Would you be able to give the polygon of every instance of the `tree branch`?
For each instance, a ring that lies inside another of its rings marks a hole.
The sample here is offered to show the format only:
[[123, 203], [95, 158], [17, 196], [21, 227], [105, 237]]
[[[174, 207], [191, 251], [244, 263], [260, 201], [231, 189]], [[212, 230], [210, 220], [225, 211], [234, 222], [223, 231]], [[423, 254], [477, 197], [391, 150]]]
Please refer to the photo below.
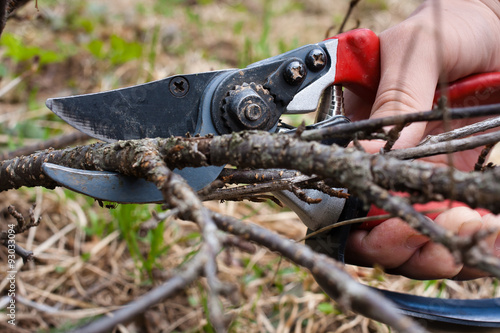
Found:
[[431, 136], [431, 135], [428, 136], [417, 145], [420, 146], [435, 144], [441, 142], [449, 141], [470, 136], [474, 134], [492, 129], [500, 126], [500, 116], [495, 118], [489, 119], [453, 130], [454, 131], [447, 132], [440, 134]]
[[[316, 186], [318, 181], [327, 180], [329, 185], [345, 188], [368, 204], [375, 204], [392, 215], [404, 219], [419, 232], [444, 245], [463, 263], [500, 277], [500, 260], [481, 245], [484, 233], [471, 238], [462, 238], [433, 223], [412, 208], [411, 200], [391, 195], [391, 191], [405, 191], [420, 202], [449, 198], [463, 202], [474, 208], [482, 207], [500, 214], [500, 170], [490, 168], [484, 172], [467, 173], [429, 163], [398, 160], [389, 153], [382, 155], [371, 155], [355, 149], [304, 141], [288, 134], [271, 134], [267, 132], [249, 131], [214, 137], [147, 139], [94, 144], [60, 150], [49, 150], [0, 162], [0, 191], [27, 186], [57, 186], [42, 173], [42, 163], [47, 162], [82, 169], [115, 171], [130, 176], [143, 178], [155, 184], [162, 193], [167, 207], [172, 208], [178, 217], [195, 222], [200, 227], [204, 242], [203, 248], [204, 258], [201, 270], [207, 279], [209, 319], [215, 330], [224, 332], [227, 327], [219, 297], [230, 292], [218, 279], [216, 258], [226, 240], [217, 230], [221, 229], [257, 242], [307, 268], [333, 288], [340, 304], [354, 309], [359, 312], [403, 330], [419, 332], [420, 328], [402, 319], [388, 303], [375, 294], [367, 294], [366, 288], [353, 283], [339, 265], [307, 248], [272, 235], [266, 231], [245, 226], [238, 221], [215, 214], [203, 207], [200, 199], [180, 176], [170, 171], [175, 168], [230, 164], [240, 168], [263, 169], [287, 168], [293, 171], [272, 170], [261, 174], [254, 171], [225, 172], [222, 178], [229, 182], [259, 180], [267, 180], [258, 190], [275, 190], [280, 186]], [[393, 117], [388, 120], [375, 119], [376, 127], [398, 120], [410, 118]], [[437, 116], [433, 113], [421, 113], [423, 118]], [[475, 138], [492, 137], [495, 132]], [[202, 193], [202, 197], [209, 198], [210, 193]], [[463, 108], [454, 117], [463, 115]], [[293, 178], [282, 179], [285, 174]], [[250, 192], [252, 185], [244, 188]]]
[[422, 328], [408, 318], [401, 316], [392, 303], [370, 288], [356, 282], [344, 271], [343, 266], [325, 255], [319, 254], [304, 245], [293, 242], [256, 225], [252, 224], [246, 224], [236, 219], [216, 213], [212, 213], [214, 220], [219, 228], [248, 240], [253, 241], [268, 248], [269, 250], [277, 252], [295, 263], [308, 269], [331, 288], [337, 296], [336, 300], [339, 304], [376, 320], [386, 323], [401, 332], [425, 332]]
[[[329, 138], [355, 138], [359, 132], [371, 133], [376, 132], [386, 126], [399, 125], [404, 125], [415, 122], [424, 121], [442, 121], [444, 116], [444, 111], [440, 109], [436, 110], [406, 114], [401, 114], [394, 116], [382, 118], [361, 120], [354, 122], [335, 126], [312, 130], [304, 131], [301, 136], [301, 140], [312, 141], [318, 141]], [[450, 120], [498, 115], [500, 114], [500, 104], [492, 104], [490, 105], [448, 109]]]
[[[195, 202], [195, 195], [186, 195], [176, 191], [186, 186], [179, 176], [167, 171], [166, 165], [160, 165], [159, 160], [165, 160], [171, 168], [176, 167], [232, 164], [244, 168], [288, 168], [325, 179], [335, 180], [337, 187], [347, 188], [366, 203], [374, 203], [395, 216], [408, 220], [413, 228], [435, 241], [443, 243], [454, 253], [464, 252], [462, 258], [468, 258], [464, 251], [469, 250], [462, 242], [448, 241], [446, 230], [427, 220], [401, 199], [392, 198], [382, 189], [408, 192], [419, 196], [419, 201], [434, 200], [438, 197], [455, 199], [471, 206], [489, 209], [494, 213], [500, 213], [498, 202], [500, 198], [500, 171], [492, 170], [482, 173], [465, 173], [454, 170], [452, 174], [454, 178], [450, 181], [450, 167], [438, 167], [429, 163], [413, 163], [379, 155], [371, 155], [352, 149], [345, 149], [334, 145], [328, 146], [313, 142], [304, 142], [288, 135], [263, 132], [242, 132], [217, 137], [153, 139], [120, 142], [109, 144], [98, 144], [59, 151], [51, 151], [0, 163], [0, 189], [14, 188], [22, 185], [35, 186], [37, 179], [46, 180], [41, 172], [41, 160], [78, 168], [116, 171], [130, 176], [143, 177], [153, 182], [163, 191], [166, 201], [170, 206], [179, 208], [181, 217], [199, 222], [202, 218], [191, 215], [198, 210], [188, 203]], [[488, 272], [500, 276], [498, 268], [490, 268]], [[24, 173], [32, 177], [18, 177]], [[145, 173], [152, 165], [159, 170], [151, 169]], [[467, 265], [478, 264], [465, 261]], [[485, 258], [492, 254], [484, 253]]]
[[487, 145], [495, 144], [500, 141], [500, 131], [489, 133], [461, 139], [456, 139], [452, 141], [442, 141], [437, 143], [429, 144], [403, 149], [390, 151], [385, 154], [400, 159], [414, 159], [437, 155], [442, 154], [451, 153], [468, 150]]
[[109, 317], [104, 317], [71, 332], [75, 333], [104, 333], [112, 331], [117, 324], [129, 322], [138, 315], [144, 312], [149, 308], [176, 294], [198, 278], [199, 278], [203, 270], [203, 266], [206, 259], [206, 255], [204, 251], [200, 251], [193, 259], [186, 263], [184, 269], [177, 271], [173, 277], [160, 286], [153, 289], [141, 297], [128, 304], [120, 310], [116, 311]]

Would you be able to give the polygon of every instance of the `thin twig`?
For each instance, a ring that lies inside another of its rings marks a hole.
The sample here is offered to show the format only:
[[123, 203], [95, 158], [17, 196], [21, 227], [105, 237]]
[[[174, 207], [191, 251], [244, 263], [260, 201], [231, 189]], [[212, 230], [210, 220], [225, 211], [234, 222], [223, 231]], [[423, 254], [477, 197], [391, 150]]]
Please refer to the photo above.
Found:
[[[432, 111], [419, 112], [407, 114], [400, 114], [389, 117], [363, 120], [345, 124], [341, 124], [331, 127], [304, 131], [301, 136], [301, 139], [307, 141], [319, 141], [328, 138], [355, 138], [358, 132], [375, 132], [386, 126], [390, 126], [400, 124], [406, 124], [423, 121], [443, 121], [443, 111], [439, 110], [430, 110]], [[454, 108], [449, 110], [450, 119], [459, 119], [481, 117], [496, 115], [500, 115], [500, 104], [493, 104], [489, 105], [460, 108]]]
[[428, 145], [420, 146], [397, 150], [393, 150], [385, 154], [403, 160], [410, 159], [414, 159], [431, 156], [442, 154], [468, 150], [487, 145], [494, 144], [500, 141], [500, 131], [494, 132], [467, 138], [452, 140], [454, 141], [446, 141]]
[[218, 178], [219, 179], [228, 184], [240, 184], [244, 183], [247, 184], [262, 183], [286, 179], [302, 175], [298, 171], [282, 169], [255, 169], [251, 170], [239, 169], [234, 169], [224, 168]]
[[481, 152], [478, 157], [478, 159], [474, 167], [474, 171], [484, 171], [485, 167], [484, 168], [484, 164], [486, 160], [487, 155], [488, 155], [495, 145], [496, 144], [488, 144], [490, 145], [486, 145]]
[[405, 126], [402, 124], [397, 124], [389, 131], [386, 144], [385, 145], [382, 149], [382, 152], [385, 153], [390, 152], [392, 148], [398, 139], [399, 139], [401, 132]]
[[203, 270], [203, 267], [206, 260], [206, 252], [200, 251], [193, 259], [184, 265], [184, 269], [179, 271], [170, 279], [163, 284], [153, 289], [139, 298], [131, 302], [123, 308], [115, 312], [109, 317], [104, 317], [71, 332], [76, 333], [104, 333], [112, 331], [116, 325], [128, 322], [139, 314], [144, 312], [152, 306], [159, 303], [165, 299], [174, 295], [179, 291], [183, 289], [192, 282], [199, 278]]
[[344, 17], [343, 21], [340, 26], [338, 30], [337, 34], [344, 32], [345, 26], [352, 13], [353, 10], [360, 1], [361, 0], [351, 0], [349, 4], [348, 10]]
[[440, 134], [431, 136], [431, 135], [428, 136], [419, 143], [418, 146], [424, 146], [446, 141], [449, 141], [466, 137], [500, 126], [500, 117], [494, 117], [496, 118], [489, 119], [466, 126], [458, 128], [454, 130]]
[[152, 217], [148, 220], [142, 223], [139, 228], [138, 234], [141, 238], [146, 236], [148, 231], [151, 230], [155, 229], [158, 225], [160, 223], [163, 221], [167, 220], [169, 218], [174, 217], [179, 213], [178, 209], [174, 208], [161, 213], [155, 212], [157, 211], [152, 211]]
[[[333, 224], [319, 229], [313, 232], [309, 233], [301, 239], [296, 240], [297, 242], [301, 242], [307, 239], [329, 230], [341, 227], [341, 226], [350, 225], [368, 222], [372, 222], [382, 220], [380, 221], [386, 220], [395, 216], [391, 214], [383, 214], [381, 215], [371, 216], [356, 218], [351, 219], [339, 222]], [[419, 211], [420, 213], [425, 215], [429, 214], [438, 213], [442, 212], [446, 210], [446, 207], [441, 209], [435, 209], [431, 210]]]
[[222, 189], [218, 189], [206, 194], [201, 197], [203, 201], [214, 200], [229, 200], [240, 197], [245, 196], [277, 191], [286, 190], [292, 190], [292, 185], [299, 183], [312, 179], [313, 178], [309, 176], [303, 175], [288, 179], [282, 179], [279, 181], [275, 181], [259, 184], [254, 184]]
[[48, 140], [28, 146], [22, 147], [13, 151], [1, 153], [0, 156], [0, 160], [12, 159], [12, 158], [23, 155], [28, 155], [41, 150], [45, 150], [50, 148], [59, 149], [72, 145], [76, 143], [85, 141], [91, 139], [88, 135], [82, 132], [76, 131], [71, 133], [52, 138]]
[[266, 229], [253, 224], [245, 224], [236, 219], [215, 213], [211, 213], [219, 228], [226, 231], [257, 243], [279, 253], [291, 261], [310, 270], [319, 279], [325, 282], [338, 297], [336, 301], [343, 306], [350, 308], [366, 316], [383, 322], [403, 332], [422, 332], [426, 331], [413, 321], [400, 315], [391, 302], [369, 288], [354, 281], [343, 269], [342, 265], [335, 262], [330, 258], [312, 251], [309, 247], [293, 242]]

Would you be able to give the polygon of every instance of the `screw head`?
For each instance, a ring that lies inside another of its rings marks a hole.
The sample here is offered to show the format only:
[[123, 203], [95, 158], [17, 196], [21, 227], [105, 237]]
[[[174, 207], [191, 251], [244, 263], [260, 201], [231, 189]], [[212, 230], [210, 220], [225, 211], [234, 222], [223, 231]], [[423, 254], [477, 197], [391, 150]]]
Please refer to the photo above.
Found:
[[303, 62], [299, 60], [293, 60], [287, 65], [283, 74], [284, 76], [285, 81], [291, 85], [298, 85], [304, 81], [306, 74], [306, 70], [305, 66]]
[[239, 125], [245, 129], [260, 129], [267, 124], [270, 117], [270, 107], [262, 97], [254, 90], [252, 86], [248, 85], [239, 88], [238, 90], [232, 91], [227, 99], [227, 109], [228, 113]]
[[326, 65], [327, 60], [325, 52], [320, 48], [316, 48], [312, 50], [311, 50], [306, 57], [306, 64], [308, 68], [312, 71], [316, 72], [322, 70]]
[[247, 119], [251, 121], [255, 121], [259, 120], [262, 116], [263, 111], [261, 105], [254, 103], [248, 105], [244, 107], [244, 114]]
[[169, 85], [169, 89], [172, 95], [176, 97], [183, 97], [188, 93], [189, 89], [189, 84], [188, 80], [184, 77], [180, 76], [177, 76], [172, 78]]
[[249, 129], [258, 129], [262, 126], [267, 123], [270, 115], [267, 111], [268, 107], [264, 100], [254, 91], [250, 89], [246, 89], [233, 97], [235, 98], [232, 104], [232, 111], [238, 120], [240, 124]]

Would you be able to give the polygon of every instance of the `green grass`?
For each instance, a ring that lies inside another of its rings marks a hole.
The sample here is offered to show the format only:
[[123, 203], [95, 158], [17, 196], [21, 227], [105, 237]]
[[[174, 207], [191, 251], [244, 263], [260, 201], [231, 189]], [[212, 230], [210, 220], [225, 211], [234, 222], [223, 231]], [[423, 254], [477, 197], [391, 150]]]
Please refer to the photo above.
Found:
[[11, 59], [17, 63], [32, 61], [36, 62], [41, 65], [60, 62], [66, 59], [69, 55], [64, 52], [61, 48], [54, 50], [46, 49], [40, 46], [33, 46], [28, 44], [20, 37], [8, 32], [4, 32], [0, 41], [0, 46], [5, 51], [4, 56]]
[[436, 286], [437, 292], [437, 294], [433, 296], [438, 298], [442, 297], [443, 290], [444, 292], [446, 288], [446, 280], [425, 280], [427, 281], [423, 281], [424, 285], [424, 290], [428, 290], [430, 288], [434, 286]]
[[97, 59], [107, 61], [114, 66], [118, 65], [141, 58], [143, 53], [143, 45], [137, 42], [130, 42], [119, 36], [114, 34], [112, 34], [108, 40], [103, 40], [99, 38], [94, 39], [86, 45], [87, 50]]
[[127, 244], [130, 253], [140, 271], [151, 278], [153, 268], [157, 267], [161, 256], [167, 253], [169, 246], [166, 245], [163, 239], [164, 227], [164, 223], [159, 223], [155, 229], [149, 230], [145, 237], [140, 237], [138, 233], [140, 225], [151, 218], [150, 206], [144, 205], [122, 204], [124, 205], [117, 205], [116, 208], [110, 210], [110, 214], [114, 217], [114, 222]]
[[[288, 43], [283, 39], [279, 39], [277, 43], [271, 40], [270, 35], [273, 28], [272, 23], [273, 19], [281, 15], [285, 15], [289, 12], [295, 10], [300, 10], [301, 4], [292, 4], [287, 8], [278, 12], [273, 9], [273, 1], [269, 0], [263, 0], [263, 13], [258, 17], [257, 28], [260, 32], [258, 38], [248, 37], [246, 34], [247, 31], [256, 27], [250, 27], [242, 21], [237, 21], [233, 26], [233, 30], [234, 34], [243, 36], [244, 40], [243, 47], [238, 54], [238, 66], [241, 68], [248, 66], [250, 64], [296, 48], [300, 45], [298, 38], [294, 38], [292, 43]], [[250, 16], [250, 11], [247, 7], [234, 7], [236, 11], [248, 12]]]

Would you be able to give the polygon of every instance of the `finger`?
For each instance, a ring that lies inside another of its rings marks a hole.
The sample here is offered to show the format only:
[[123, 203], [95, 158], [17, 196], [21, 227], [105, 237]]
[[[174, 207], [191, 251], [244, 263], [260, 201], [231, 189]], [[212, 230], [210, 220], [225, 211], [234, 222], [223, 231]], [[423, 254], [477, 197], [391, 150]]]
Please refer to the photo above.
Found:
[[347, 262], [364, 266], [371, 266], [378, 264], [389, 269], [398, 267], [404, 263], [422, 246], [429, 241], [427, 237], [421, 235], [410, 227], [403, 221], [397, 218], [391, 218], [375, 227], [371, 231], [361, 230], [354, 230], [349, 237], [346, 248], [346, 256]]
[[[398, 273], [414, 279], [427, 279], [452, 278], [458, 275], [462, 271], [463, 265], [456, 263], [452, 255], [443, 245], [429, 242], [423, 246], [406, 262], [399, 267], [396, 271]], [[470, 235], [478, 231], [482, 225], [482, 220], [479, 213], [467, 207], [455, 207], [437, 216], [434, 222], [451, 231], [459, 235], [464, 236]], [[478, 276], [485, 276], [482, 273]]]
[[[464, 228], [469, 230], [463, 230], [464, 226], [463, 225], [459, 232], [459, 235], [464, 236], [470, 235], [482, 229], [491, 230], [495, 230], [491, 235], [482, 241], [486, 248], [491, 249], [491, 253], [496, 256], [500, 258], [500, 216], [495, 215], [491, 214], [488, 214], [482, 217], [482, 222], [479, 227], [474, 230], [470, 224]], [[461, 280], [466, 280], [473, 279], [490, 275], [490, 274], [483, 272], [479, 270], [467, 267], [464, 267], [460, 273], [454, 279]]]
[[488, 215], [483, 216], [483, 225], [484, 227], [494, 231], [492, 235], [486, 239], [487, 243], [492, 250], [495, 256], [500, 258], [500, 215], [486, 214]]
[[456, 264], [454, 259], [450, 252], [442, 245], [440, 244], [429, 242], [424, 245], [416, 251], [409, 260], [396, 269], [388, 272], [403, 275], [410, 278], [423, 280], [432, 279], [452, 278], [460, 272], [462, 268], [462, 264]]
[[[353, 232], [347, 243], [346, 256], [348, 262], [360, 265], [370, 266], [378, 264], [386, 268], [389, 273], [401, 274], [411, 278], [420, 279], [452, 278], [456, 276], [460, 278], [478, 278], [487, 274], [468, 268], [463, 268], [462, 264], [457, 264], [449, 251], [442, 245], [429, 242], [427, 238], [419, 234], [402, 221], [398, 219], [390, 219], [369, 231], [360, 230]], [[478, 212], [467, 207], [455, 207], [437, 216], [434, 222], [461, 236], [467, 236], [476, 232], [486, 225]], [[488, 238], [488, 246], [497, 250], [500, 257], [500, 237], [496, 234]], [[488, 217], [489, 226], [500, 227], [500, 218]]]
[[[428, 43], [429, 33], [410, 19], [380, 34], [381, 64], [381, 78], [374, 103], [371, 110], [370, 118], [388, 117], [402, 113], [412, 113], [430, 109], [433, 103], [433, 99], [439, 76], [439, 72], [437, 64], [434, 43]], [[427, 124], [426, 122], [417, 122], [404, 128], [394, 147], [396, 149], [416, 146], [424, 136]], [[365, 150], [370, 153], [378, 153], [385, 143], [381, 141], [371, 141], [362, 143]]]
[[[472, 279], [489, 276], [489, 274], [476, 269], [457, 264], [449, 251], [442, 245], [433, 243], [429, 243], [420, 248], [407, 262], [391, 272], [398, 273], [414, 279], [425, 279], [452, 278], [462, 280]], [[490, 214], [483, 218], [477, 211], [466, 207], [455, 207], [437, 216], [434, 222], [458, 235], [464, 237], [470, 236], [484, 228], [498, 228], [500, 231], [500, 218]], [[500, 257], [500, 249], [495, 248], [495, 244], [500, 248], [500, 239], [498, 239], [498, 232], [485, 239], [486, 247], [494, 250], [496, 255]]]

